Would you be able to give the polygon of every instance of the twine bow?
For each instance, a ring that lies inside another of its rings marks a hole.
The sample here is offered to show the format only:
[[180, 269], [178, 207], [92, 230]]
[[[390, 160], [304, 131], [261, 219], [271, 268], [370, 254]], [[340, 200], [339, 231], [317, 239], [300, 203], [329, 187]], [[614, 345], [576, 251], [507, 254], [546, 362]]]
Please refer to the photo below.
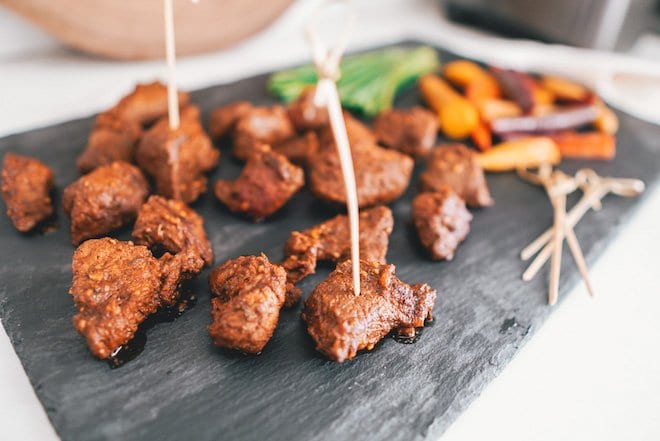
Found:
[[[340, 77], [340, 61], [345, 50], [355, 21], [355, 17], [351, 8], [350, 0], [327, 0], [319, 7], [306, 28], [306, 35], [311, 48], [313, 61], [319, 77], [314, 98], [314, 106], [327, 108], [330, 125], [338, 151], [342, 173], [344, 180], [350, 229], [353, 290], [356, 296], [360, 294], [360, 263], [359, 240], [359, 209], [355, 176], [349, 141], [344, 120], [338, 91], [335, 83]], [[347, 18], [345, 27], [334, 47], [327, 49], [318, 36], [316, 21], [321, 10], [334, 3], [344, 3], [347, 7]]]

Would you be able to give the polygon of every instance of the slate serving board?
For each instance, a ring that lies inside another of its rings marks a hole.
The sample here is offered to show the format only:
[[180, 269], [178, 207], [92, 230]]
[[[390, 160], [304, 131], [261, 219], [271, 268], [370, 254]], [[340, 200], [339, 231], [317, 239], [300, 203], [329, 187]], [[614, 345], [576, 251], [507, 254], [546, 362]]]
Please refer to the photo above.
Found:
[[[411, 198], [415, 192], [419, 167], [407, 194], [392, 205], [395, 221], [388, 257], [404, 282], [427, 282], [439, 291], [434, 321], [414, 344], [402, 344], [388, 337], [372, 351], [340, 365], [318, 355], [299, 317], [301, 306], [283, 312], [274, 336], [260, 356], [247, 356], [213, 347], [205, 327], [210, 323], [207, 269], [189, 288], [199, 298], [195, 306], [176, 320], [158, 324], [148, 330], [146, 346], [138, 357], [116, 370], [93, 358], [70, 322], [75, 311], [68, 291], [71, 281], [70, 262], [74, 247], [69, 243], [68, 222], [57, 199], [59, 229], [44, 235], [17, 234], [6, 217], [0, 215], [0, 318], [36, 392], [59, 436], [66, 440], [135, 439], [237, 439], [262, 440], [373, 439], [404, 440], [437, 438], [503, 367], [553, 310], [546, 305], [547, 269], [530, 284], [519, 280], [525, 265], [518, 258], [519, 250], [551, 224], [551, 209], [542, 189], [525, 184], [512, 174], [488, 175], [496, 206], [476, 211], [471, 234], [451, 262], [432, 262], [425, 257], [409, 219]], [[242, 254], [265, 252], [273, 260], [281, 259], [283, 244], [291, 230], [307, 228], [335, 214], [331, 209], [316, 200], [305, 190], [295, 196], [284, 209], [268, 221], [256, 225], [230, 214], [207, 193], [194, 206], [204, 217], [218, 263]], [[93, 121], [91, 117], [0, 139], [0, 153], [12, 151], [41, 158], [55, 170], [57, 193], [78, 177], [73, 162], [84, 146]], [[584, 165], [595, 168], [600, 174], [642, 178], [649, 185], [656, 181], [660, 167], [660, 128], [622, 115], [618, 157], [611, 163], [567, 161], [561, 167], [569, 173]], [[592, 263], [641, 199], [608, 198], [602, 211], [589, 213], [576, 230], [588, 261]], [[202, 107], [205, 119], [213, 107], [238, 99], [271, 104], [264, 91], [267, 76], [260, 76], [192, 93], [193, 102]], [[568, 252], [563, 261], [560, 301], [578, 277]], [[237, 176], [241, 168], [224, 149], [220, 166], [210, 178]], [[306, 296], [328, 273], [327, 266], [302, 284]], [[414, 87], [402, 95], [396, 105], [407, 106], [420, 102]], [[115, 236], [128, 240], [130, 231], [127, 227]], [[443, 51], [443, 61], [454, 58]]]

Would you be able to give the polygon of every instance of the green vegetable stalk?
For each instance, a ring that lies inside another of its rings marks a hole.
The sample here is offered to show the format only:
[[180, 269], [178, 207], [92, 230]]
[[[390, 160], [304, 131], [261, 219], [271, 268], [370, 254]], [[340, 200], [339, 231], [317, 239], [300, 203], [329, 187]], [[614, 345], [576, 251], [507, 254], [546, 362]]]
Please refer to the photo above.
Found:
[[[343, 107], [356, 111], [367, 117], [372, 117], [384, 110], [391, 108], [397, 92], [423, 75], [436, 70], [439, 66], [439, 59], [436, 51], [432, 47], [422, 46], [415, 48], [389, 48], [345, 57], [341, 64], [341, 77], [337, 84]], [[308, 65], [272, 74], [268, 83], [268, 90], [286, 103], [297, 98], [306, 87], [316, 84], [318, 78], [314, 66]]]

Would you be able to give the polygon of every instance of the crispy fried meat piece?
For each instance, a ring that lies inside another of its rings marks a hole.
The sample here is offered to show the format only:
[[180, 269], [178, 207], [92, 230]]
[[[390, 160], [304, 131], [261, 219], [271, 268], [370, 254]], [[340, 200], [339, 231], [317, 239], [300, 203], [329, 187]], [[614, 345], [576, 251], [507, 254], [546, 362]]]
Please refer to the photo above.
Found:
[[115, 111], [108, 111], [98, 115], [84, 151], [79, 157], [77, 161], [78, 170], [82, 173], [87, 173], [100, 166], [120, 160], [133, 163], [135, 148], [142, 134], [142, 129], [138, 122], [123, 118]]
[[427, 170], [420, 177], [422, 191], [439, 191], [444, 184], [450, 186], [469, 206], [478, 207], [491, 206], [493, 203], [482, 168], [479, 166], [475, 152], [460, 144], [452, 144], [435, 148], [429, 158]]
[[438, 129], [437, 117], [431, 112], [419, 106], [408, 109], [401, 109], [387, 110], [378, 115], [374, 123], [374, 132], [379, 142], [386, 146], [393, 148], [414, 157], [423, 157], [429, 154], [435, 143]]
[[242, 171], [241, 175], [234, 181], [219, 180], [215, 184], [215, 196], [234, 213], [243, 213], [257, 221], [261, 220], [271, 215], [283, 206], [304, 184], [304, 175], [301, 168], [290, 163], [284, 156], [274, 152], [266, 146], [257, 154], [250, 157]]
[[[149, 125], [168, 114], [168, 105], [167, 86], [159, 82], [153, 82], [146, 84], [138, 84], [130, 94], [121, 99], [113, 109], [123, 119], [135, 122], [143, 126]], [[180, 108], [185, 108], [189, 102], [189, 93], [179, 91], [178, 98]]]
[[50, 168], [36, 159], [11, 153], [6, 153], [3, 160], [1, 189], [3, 199], [7, 207], [7, 214], [18, 231], [27, 232], [52, 215], [53, 209], [50, 193], [53, 187], [54, 175]]
[[[337, 263], [350, 258], [350, 231], [348, 217], [344, 215], [339, 215], [331, 219], [302, 232], [294, 231], [289, 238], [284, 249], [285, 258], [282, 265], [287, 272], [287, 293], [286, 306], [290, 307], [297, 302], [301, 293], [294, 285], [307, 276], [315, 272], [317, 261], [331, 261]], [[360, 230], [360, 257], [365, 260], [384, 263], [389, 243], [389, 237], [393, 229], [393, 217], [390, 209], [385, 206], [377, 206], [360, 212], [359, 220]]]
[[[377, 143], [377, 139], [371, 129], [366, 125], [354, 117], [349, 112], [345, 111], [343, 113], [345, 125], [350, 146], [354, 150], [358, 145], [365, 144], [373, 145]], [[319, 138], [320, 150], [324, 150], [329, 149], [336, 152], [336, 147], [333, 134], [330, 125], [326, 125], [319, 130]]]
[[450, 187], [444, 186], [436, 192], [428, 192], [417, 195], [412, 201], [412, 216], [421, 242], [428, 251], [433, 259], [440, 260], [444, 259], [451, 260], [457, 247], [467, 236], [470, 230], [471, 214], [466, 208], [465, 203]]
[[246, 160], [259, 151], [262, 144], [274, 145], [294, 137], [295, 131], [284, 108], [278, 105], [270, 107], [255, 107], [244, 113], [235, 124], [233, 154], [238, 158], [242, 160]]
[[313, 86], [305, 89], [297, 99], [290, 103], [287, 107], [287, 111], [290, 119], [297, 131], [301, 132], [309, 130], [317, 130], [322, 128], [328, 124], [328, 118], [327, 109], [320, 107], [314, 106], [314, 97], [316, 88]]
[[174, 304], [178, 298], [177, 285], [185, 276], [180, 273], [185, 270], [179, 259], [166, 253], [161, 260], [156, 259], [146, 247], [134, 245], [130, 242], [122, 242], [109, 238], [89, 240], [80, 245], [73, 255], [72, 265], [73, 279], [70, 293], [79, 312], [73, 318], [74, 327], [85, 337], [92, 353], [103, 360], [132, 339], [140, 324], [150, 315], [156, 312], [160, 306]]
[[143, 170], [154, 179], [158, 194], [166, 197], [183, 201], [187, 203], [195, 201], [206, 189], [207, 178], [203, 175], [216, 166], [219, 160], [220, 152], [213, 147], [211, 142], [199, 122], [199, 110], [193, 106], [189, 106], [181, 113], [181, 123], [179, 128], [175, 130], [169, 129], [169, 123], [166, 117], [160, 120], [149, 130], [144, 134], [136, 152], [136, 161]]
[[237, 101], [217, 108], [211, 113], [209, 125], [209, 133], [212, 138], [217, 139], [227, 136], [232, 132], [238, 120], [254, 108], [250, 102], [246, 101]]
[[407, 285], [395, 276], [395, 267], [389, 264], [361, 261], [361, 294], [357, 297], [353, 291], [351, 261], [344, 261], [331, 273], [327, 279], [319, 284], [306, 301], [302, 317], [307, 324], [308, 332], [316, 344], [316, 348], [330, 359], [339, 362], [353, 358], [362, 349], [370, 350], [384, 337], [392, 331], [407, 336], [415, 336], [415, 328], [423, 327], [425, 320], [430, 319], [436, 297], [436, 291], [426, 284]]
[[212, 264], [213, 254], [211, 246], [204, 229], [204, 219], [182, 201], [164, 198], [153, 194], [139, 211], [133, 230], [132, 237], [137, 244], [145, 245], [153, 249], [163, 250], [174, 254], [178, 254], [185, 250], [191, 250], [204, 261], [206, 265]]
[[149, 190], [148, 183], [138, 168], [123, 161], [118, 161], [108, 165], [99, 167], [90, 173], [81, 177], [64, 189], [62, 202], [65, 211], [70, 218], [72, 243], [77, 244], [87, 239], [101, 236], [114, 230], [135, 219], [138, 211], [148, 196]]
[[[413, 168], [413, 160], [408, 156], [397, 151], [383, 148], [375, 144], [361, 144], [352, 145], [352, 155], [355, 173], [359, 207], [365, 207], [389, 203], [402, 195], [408, 186]], [[322, 148], [319, 152], [311, 157], [309, 163], [310, 175], [309, 173], [310, 188], [313, 194], [319, 198], [333, 203], [346, 204], [346, 196], [338, 152], [335, 148]]]
[[272, 146], [272, 149], [276, 152], [282, 154], [294, 164], [303, 165], [307, 164], [310, 157], [315, 154], [319, 147], [318, 137], [315, 132], [309, 131], [303, 134], [283, 141]]
[[260, 353], [271, 337], [276, 327], [285, 296], [286, 273], [282, 267], [269, 262], [265, 254], [258, 256], [243, 256], [229, 261], [215, 268], [210, 275], [209, 282], [211, 290], [216, 297], [211, 300], [211, 313], [213, 321], [208, 330], [217, 346], [239, 350], [246, 353]]

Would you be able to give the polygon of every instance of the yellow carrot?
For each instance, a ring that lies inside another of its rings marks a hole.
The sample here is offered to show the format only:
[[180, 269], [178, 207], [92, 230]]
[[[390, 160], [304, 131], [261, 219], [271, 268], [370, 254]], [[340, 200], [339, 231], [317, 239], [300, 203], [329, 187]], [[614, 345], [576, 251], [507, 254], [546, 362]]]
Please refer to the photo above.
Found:
[[515, 170], [521, 168], [531, 168], [540, 166], [542, 164], [556, 164], [560, 162], [561, 156], [559, 149], [554, 141], [547, 137], [529, 137], [504, 142], [499, 144], [488, 150], [477, 155], [479, 163], [484, 170], [494, 172], [501, 172]]
[[438, 114], [440, 126], [443, 131], [448, 137], [456, 139], [464, 138], [470, 135], [479, 123], [479, 115], [474, 105], [468, 100], [459, 94], [447, 83], [436, 75], [428, 74], [420, 78], [419, 85], [422, 96], [428, 105]]

